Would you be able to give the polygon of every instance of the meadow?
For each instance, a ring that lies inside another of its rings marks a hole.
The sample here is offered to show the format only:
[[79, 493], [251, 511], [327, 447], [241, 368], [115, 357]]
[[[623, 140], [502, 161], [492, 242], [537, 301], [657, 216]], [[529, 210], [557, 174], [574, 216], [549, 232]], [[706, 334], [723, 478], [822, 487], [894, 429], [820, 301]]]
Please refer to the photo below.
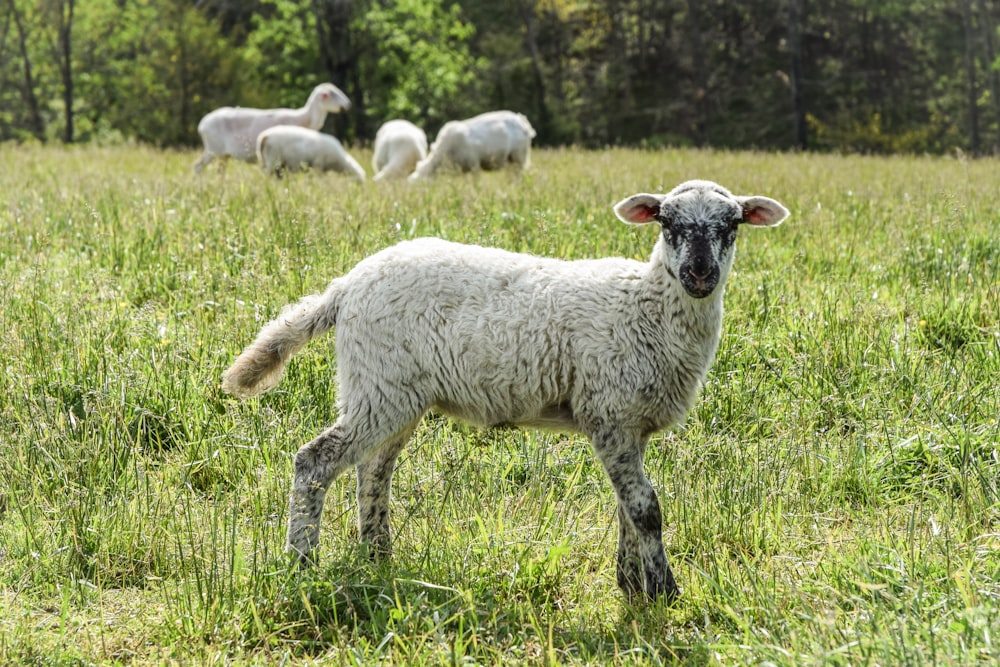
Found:
[[[192, 174], [196, 152], [147, 148], [0, 146], [0, 506], [0, 663], [36, 665], [265, 664], [968, 665], [1000, 659], [1000, 217], [997, 160], [666, 150], [537, 150], [525, 175], [443, 176], [427, 184], [354, 183], [332, 174], [303, 174], [277, 181], [244, 163]], [[780, 228], [741, 230], [718, 359], [688, 421], [652, 439], [645, 464], [663, 505], [667, 554], [683, 592], [676, 604], [628, 604], [615, 586], [616, 521], [611, 487], [581, 436], [531, 431], [475, 429], [429, 414], [399, 461], [392, 504], [395, 552], [391, 562], [371, 564], [356, 545], [353, 474], [338, 478], [328, 494], [318, 568], [298, 572], [282, 551], [294, 451], [335, 419], [333, 334], [318, 340], [293, 361], [281, 386], [261, 397], [240, 403], [219, 391], [221, 372], [282, 305], [316, 291], [370, 253], [404, 238], [429, 235], [564, 258], [649, 256], [657, 231], [622, 225], [610, 207], [634, 192], [662, 192], [695, 177], [715, 180], [737, 193], [776, 197], [793, 213]], [[369, 168], [370, 151], [354, 153]]]

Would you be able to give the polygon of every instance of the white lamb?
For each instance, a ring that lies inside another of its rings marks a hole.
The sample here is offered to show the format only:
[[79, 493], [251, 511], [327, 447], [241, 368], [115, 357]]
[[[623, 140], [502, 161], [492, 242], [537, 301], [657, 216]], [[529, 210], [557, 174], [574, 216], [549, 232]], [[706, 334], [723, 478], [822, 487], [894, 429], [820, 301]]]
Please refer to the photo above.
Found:
[[357, 466], [360, 537], [379, 555], [390, 552], [389, 493], [395, 460], [424, 413], [432, 409], [481, 425], [513, 424], [576, 431], [586, 434], [611, 480], [618, 500], [619, 539], [616, 580], [626, 594], [674, 597], [679, 592], [664, 552], [658, 496], [643, 472], [643, 457], [650, 435], [682, 419], [693, 404], [718, 347], [723, 309], [723, 289], [732, 265], [738, 225], [775, 226], [789, 214], [779, 202], [760, 196], [737, 196], [709, 181], [687, 181], [666, 195], [636, 194], [615, 205], [617, 217], [630, 224], [658, 223], [662, 228], [648, 264], [621, 258], [565, 261], [428, 239], [400, 243], [362, 261], [346, 275], [332, 281], [323, 294], [306, 297], [268, 324], [222, 377], [225, 391], [247, 397], [275, 386], [289, 358], [314, 337], [336, 326], [339, 417], [333, 426], [297, 451], [288, 525], [288, 549], [305, 565], [313, 559], [326, 491], [334, 478], [351, 466]]
[[427, 156], [427, 139], [424, 131], [409, 121], [397, 119], [384, 123], [377, 132], [374, 143], [373, 166], [376, 173], [373, 180], [379, 180], [405, 177], [413, 172], [418, 162]]
[[262, 109], [238, 107], [223, 107], [206, 114], [199, 123], [198, 130], [204, 144], [204, 152], [193, 168], [198, 173], [216, 157], [232, 157], [252, 163], [256, 157], [257, 136], [265, 129], [278, 125], [293, 125], [318, 130], [324, 125], [327, 114], [349, 109], [351, 105], [346, 95], [333, 84], [323, 83], [314, 88], [304, 107], [297, 109], [280, 108], [274, 109]]
[[453, 164], [464, 172], [483, 170], [496, 170], [509, 165], [518, 170], [528, 167], [531, 141], [536, 134], [527, 118], [522, 114], [509, 111], [492, 111], [464, 120], [447, 122], [440, 130], [428, 156], [419, 162], [415, 171], [409, 178], [413, 180], [429, 177], [445, 165]]
[[292, 171], [307, 168], [325, 171], [333, 171], [350, 175], [361, 181], [365, 181], [365, 172], [361, 166], [344, 148], [339, 140], [330, 135], [306, 128], [288, 125], [279, 125], [265, 130], [257, 137], [257, 156], [265, 171], [270, 174], [279, 175], [286, 170]]

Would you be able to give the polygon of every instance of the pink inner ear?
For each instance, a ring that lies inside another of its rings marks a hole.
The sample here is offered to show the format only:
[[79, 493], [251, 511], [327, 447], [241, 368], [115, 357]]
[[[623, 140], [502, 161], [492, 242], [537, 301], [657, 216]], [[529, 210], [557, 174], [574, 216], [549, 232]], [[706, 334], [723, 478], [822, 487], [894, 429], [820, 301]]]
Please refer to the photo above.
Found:
[[759, 207], [752, 207], [754, 208], [744, 209], [744, 221], [750, 224], [756, 225], [765, 224], [770, 221], [765, 211]]
[[655, 219], [658, 208], [642, 204], [638, 204], [627, 209], [627, 219], [635, 223], [646, 223]]

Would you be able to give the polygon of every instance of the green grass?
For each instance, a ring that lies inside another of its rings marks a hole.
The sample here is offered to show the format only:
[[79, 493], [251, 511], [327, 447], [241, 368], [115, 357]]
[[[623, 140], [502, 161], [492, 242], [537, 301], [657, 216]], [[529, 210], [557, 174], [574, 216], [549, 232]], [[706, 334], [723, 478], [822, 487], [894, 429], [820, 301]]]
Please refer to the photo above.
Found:
[[[0, 153], [0, 366], [6, 386], [0, 394], [0, 663], [48, 665], [125, 664], [689, 664], [872, 665], [981, 664], [1000, 657], [1000, 426], [1000, 243], [996, 161], [680, 151], [538, 150], [525, 176], [444, 177], [428, 184], [356, 184], [334, 175], [306, 174], [276, 182], [248, 164], [192, 175], [195, 153], [145, 149], [0, 147]], [[319, 568], [299, 574], [282, 553], [292, 454], [335, 418], [331, 335], [292, 361], [284, 382], [271, 394], [240, 404], [219, 393], [219, 375], [281, 305], [322, 287], [360, 259], [400, 239], [427, 234], [571, 259], [614, 254], [645, 259], [656, 233], [617, 223], [610, 206], [635, 191], [662, 192], [691, 177], [711, 178], [742, 194], [772, 195], [793, 212], [784, 226], [741, 233], [720, 352], [700, 402], [684, 425], [654, 438], [646, 463], [664, 507], [667, 550], [684, 595], [676, 605], [627, 605], [615, 586], [613, 492], [582, 437], [534, 432], [476, 430], [428, 415], [401, 459], [392, 500], [396, 551], [390, 563], [370, 565], [357, 548], [351, 474], [336, 481], [328, 497]]]

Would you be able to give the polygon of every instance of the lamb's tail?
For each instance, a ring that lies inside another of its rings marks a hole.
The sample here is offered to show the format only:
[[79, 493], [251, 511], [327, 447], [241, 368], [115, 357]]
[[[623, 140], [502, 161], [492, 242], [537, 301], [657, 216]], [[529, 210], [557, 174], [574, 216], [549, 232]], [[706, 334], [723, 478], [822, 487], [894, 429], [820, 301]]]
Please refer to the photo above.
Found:
[[292, 356], [299, 351], [312, 339], [331, 329], [335, 324], [342, 287], [340, 281], [334, 281], [324, 293], [308, 296], [297, 303], [285, 307], [279, 316], [265, 326], [252, 344], [243, 351], [222, 377], [222, 390], [241, 398], [246, 398], [269, 390], [279, 383], [285, 366]]

